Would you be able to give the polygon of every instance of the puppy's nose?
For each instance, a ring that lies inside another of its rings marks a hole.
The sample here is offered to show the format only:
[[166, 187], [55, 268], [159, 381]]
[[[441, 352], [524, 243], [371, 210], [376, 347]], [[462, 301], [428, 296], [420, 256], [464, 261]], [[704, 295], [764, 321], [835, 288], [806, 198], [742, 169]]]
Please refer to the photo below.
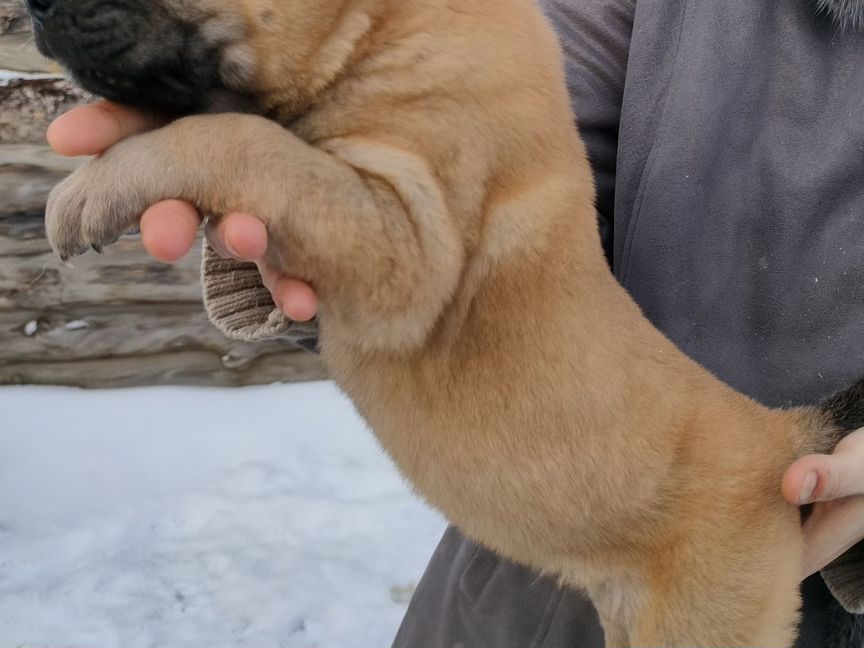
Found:
[[50, 18], [54, 12], [57, 0], [27, 0], [27, 5], [30, 12], [37, 20], [44, 20]]

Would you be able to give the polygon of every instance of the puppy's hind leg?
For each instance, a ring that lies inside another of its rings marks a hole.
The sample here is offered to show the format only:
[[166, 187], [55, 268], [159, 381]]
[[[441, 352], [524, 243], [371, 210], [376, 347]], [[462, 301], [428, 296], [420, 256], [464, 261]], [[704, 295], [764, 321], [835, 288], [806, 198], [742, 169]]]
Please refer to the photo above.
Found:
[[606, 648], [628, 648], [632, 645], [630, 635], [633, 622], [636, 616], [636, 609], [639, 603], [639, 590], [634, 587], [630, 579], [610, 579], [599, 584], [587, 588], [589, 596], [597, 611], [603, 629]]
[[701, 542], [701, 554], [694, 552], [690, 564], [658, 561], [658, 572], [662, 570], [663, 575], [646, 595], [644, 603], [639, 609], [631, 634], [633, 648], [745, 648], [789, 648], [794, 642], [800, 604], [798, 585], [802, 543], [779, 540], [774, 534], [768, 534], [761, 549], [754, 551], [752, 547], [741, 546], [740, 553]]
[[789, 648], [794, 642], [798, 603], [796, 590], [781, 594], [772, 595], [761, 614], [756, 609], [742, 614], [735, 602], [723, 597], [713, 597], [714, 592], [704, 590], [698, 593], [698, 601], [692, 599], [690, 594], [668, 598], [657, 598], [652, 607], [641, 614], [632, 633], [633, 640], [629, 645], [635, 648], [767, 648]]

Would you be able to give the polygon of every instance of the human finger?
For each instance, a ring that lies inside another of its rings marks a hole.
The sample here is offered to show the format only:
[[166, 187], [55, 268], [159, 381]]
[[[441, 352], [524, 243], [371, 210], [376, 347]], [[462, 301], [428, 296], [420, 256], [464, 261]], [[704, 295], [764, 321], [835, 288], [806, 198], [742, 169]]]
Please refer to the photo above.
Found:
[[66, 156], [97, 155], [126, 137], [158, 127], [163, 122], [154, 116], [131, 108], [105, 101], [99, 101], [94, 103], [74, 108], [55, 119], [49, 127], [46, 135], [48, 142], [56, 152]]
[[176, 262], [188, 253], [196, 239], [201, 220], [199, 213], [191, 204], [177, 200], [166, 200], [153, 205], [142, 215], [140, 223], [142, 242], [146, 250], [156, 259], [169, 263]]
[[804, 525], [804, 559], [802, 576], [806, 577], [826, 566], [864, 538], [864, 496], [855, 496], [816, 504]]
[[230, 256], [234, 258], [257, 262], [263, 259], [267, 249], [268, 239], [266, 227], [262, 221], [249, 214], [233, 213], [227, 215], [217, 223], [215, 233], [222, 247]]
[[205, 230], [208, 242], [221, 257], [257, 262], [262, 261], [267, 245], [267, 229], [261, 221], [248, 214], [233, 213], [217, 220], [208, 220]]
[[289, 319], [300, 322], [311, 321], [316, 315], [319, 307], [317, 295], [309, 284], [300, 280], [283, 276], [279, 276], [269, 289], [276, 305]]
[[254, 262], [258, 268], [263, 284], [270, 292], [275, 305], [289, 318], [296, 321], [309, 321], [316, 315], [318, 308], [318, 301], [314, 290], [306, 283], [300, 280], [288, 277], [265, 262], [268, 240], [266, 228], [262, 221], [248, 214], [234, 213], [226, 216], [214, 224], [208, 223], [207, 233], [210, 244], [221, 256]]
[[807, 504], [817, 502], [822, 502], [864, 493], [864, 429], [859, 429], [846, 436], [837, 446], [832, 454], [814, 454], [803, 457], [794, 462], [785, 473], [781, 487], [784, 498], [792, 504]]

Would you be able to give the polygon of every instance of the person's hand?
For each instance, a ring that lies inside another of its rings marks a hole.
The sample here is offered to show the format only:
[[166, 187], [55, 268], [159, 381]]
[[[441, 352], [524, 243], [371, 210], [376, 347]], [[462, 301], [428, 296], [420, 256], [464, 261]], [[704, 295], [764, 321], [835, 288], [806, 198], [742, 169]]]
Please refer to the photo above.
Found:
[[864, 428], [851, 433], [840, 442], [831, 455], [810, 455], [800, 458], [787, 469], [782, 484], [783, 497], [789, 502], [797, 505], [815, 503], [811, 514], [804, 525], [805, 551], [803, 573], [805, 577], [821, 569], [864, 538]]
[[[228, 214], [215, 225], [208, 224], [206, 234], [211, 245], [222, 256], [254, 262], [257, 266], [265, 286], [270, 292], [277, 307], [288, 317], [297, 321], [307, 321], [315, 316], [318, 307], [317, 296], [308, 284], [285, 276], [265, 263], [264, 258], [268, 243], [266, 228], [261, 221], [248, 214]], [[161, 126], [160, 121], [150, 115], [125, 107], [103, 101], [73, 109], [56, 119], [49, 128], [47, 136], [50, 145], [59, 153], [67, 156], [98, 155], [122, 139]], [[140, 224], [143, 246], [154, 258], [166, 262], [176, 262], [188, 253], [195, 241], [202, 218], [192, 205], [178, 200], [168, 200], [153, 205], [143, 214]]]

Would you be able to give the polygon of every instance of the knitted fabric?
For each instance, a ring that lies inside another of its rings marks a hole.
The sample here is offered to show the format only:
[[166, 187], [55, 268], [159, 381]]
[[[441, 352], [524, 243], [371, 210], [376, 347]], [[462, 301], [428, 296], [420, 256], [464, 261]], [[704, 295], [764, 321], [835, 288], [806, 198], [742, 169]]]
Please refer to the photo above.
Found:
[[256, 341], [278, 338], [289, 339], [308, 349], [315, 348], [318, 331], [317, 320], [303, 323], [290, 320], [276, 308], [269, 292], [262, 284], [260, 275], [254, 263], [222, 258], [205, 241], [202, 262], [202, 283], [205, 309], [211, 322], [226, 335], [234, 339], [245, 341]]
[[820, 571], [830, 591], [847, 611], [857, 614], [864, 614], [864, 542], [860, 542]]

